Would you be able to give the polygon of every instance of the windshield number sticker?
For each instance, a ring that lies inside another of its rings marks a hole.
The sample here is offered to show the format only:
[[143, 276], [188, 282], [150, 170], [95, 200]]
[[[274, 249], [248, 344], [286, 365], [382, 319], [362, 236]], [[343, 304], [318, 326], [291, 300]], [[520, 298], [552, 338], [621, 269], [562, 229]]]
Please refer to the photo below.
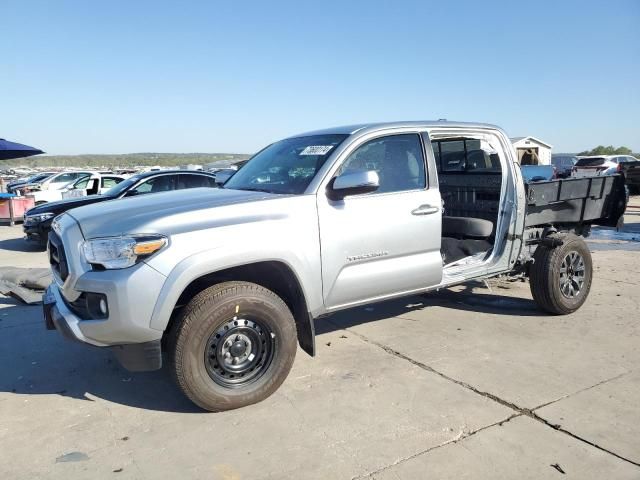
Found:
[[301, 151], [299, 155], [325, 155], [334, 147], [331, 145], [318, 145], [316, 146], [307, 146]]

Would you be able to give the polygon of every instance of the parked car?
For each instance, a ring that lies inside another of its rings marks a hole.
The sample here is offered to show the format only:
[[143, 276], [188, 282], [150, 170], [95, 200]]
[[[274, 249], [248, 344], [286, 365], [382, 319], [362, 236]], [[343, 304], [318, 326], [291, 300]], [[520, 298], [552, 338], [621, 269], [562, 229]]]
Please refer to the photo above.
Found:
[[[25, 213], [23, 228], [27, 240], [37, 242], [42, 246], [46, 245], [48, 234], [51, 228], [51, 224], [54, 217], [69, 210], [80, 206], [110, 201], [133, 196], [190, 188], [205, 187], [216, 187], [214, 176], [205, 172], [172, 170], [174, 171], [156, 171], [138, 174], [120, 181], [115, 185], [101, 194], [90, 195], [50, 202], [30, 209]], [[91, 177], [85, 179], [90, 182]], [[104, 176], [108, 178], [117, 176]]]
[[623, 155], [602, 155], [600, 156], [593, 156], [579, 157], [572, 170], [572, 177], [579, 178], [592, 176], [609, 175], [622, 172], [622, 165], [627, 162], [633, 162], [638, 160], [635, 157]]
[[7, 193], [16, 193], [20, 192], [26, 186], [31, 186], [36, 185], [44, 181], [56, 173], [57, 172], [43, 172], [24, 178], [17, 179], [7, 184]]
[[45, 325], [74, 340], [112, 350], [123, 365], [132, 370], [153, 370], [162, 367], [162, 352], [167, 351], [171, 370], [184, 394], [202, 408], [216, 412], [256, 403], [274, 393], [288, 375], [298, 346], [314, 356], [314, 321], [326, 315], [347, 308], [501, 275], [529, 279], [533, 298], [541, 309], [557, 316], [577, 311], [588, 297], [593, 275], [591, 253], [582, 237], [593, 224], [615, 226], [625, 210], [623, 178], [619, 175], [524, 184], [512, 143], [501, 129], [488, 125], [439, 121], [358, 125], [308, 133], [278, 141], [259, 152], [220, 188], [139, 197], [77, 208], [55, 218], [49, 238], [49, 254], [54, 280], [42, 300]]
[[126, 177], [118, 175], [108, 174], [95, 174], [89, 177], [85, 177], [78, 180], [69, 186], [60, 190], [62, 199], [81, 197], [89, 195], [101, 194], [105, 193], [110, 189], [124, 180]]
[[87, 171], [80, 172], [63, 172], [52, 176], [39, 184], [31, 185], [27, 185], [23, 187], [23, 194], [31, 196], [34, 200], [36, 206], [46, 203], [59, 200], [63, 198], [62, 193], [72, 187], [72, 185], [81, 180], [90, 178], [93, 176], [98, 176], [99, 172]]
[[578, 157], [574, 155], [564, 154], [552, 154], [551, 163], [556, 169], [556, 176], [559, 178], [566, 178], [570, 177], [573, 168], [578, 159]]
[[96, 172], [90, 171], [67, 171], [54, 174], [44, 180], [33, 186], [29, 185], [31, 191], [55, 190], [63, 188], [81, 178], [89, 176]]

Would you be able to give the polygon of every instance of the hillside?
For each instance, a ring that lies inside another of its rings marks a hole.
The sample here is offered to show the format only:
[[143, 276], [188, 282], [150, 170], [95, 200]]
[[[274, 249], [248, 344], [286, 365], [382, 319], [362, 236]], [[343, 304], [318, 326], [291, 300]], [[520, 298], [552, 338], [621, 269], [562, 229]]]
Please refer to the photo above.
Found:
[[40, 167], [111, 167], [118, 166], [122, 167], [133, 166], [174, 166], [190, 164], [198, 164], [202, 165], [221, 160], [239, 161], [250, 157], [248, 154], [202, 153], [133, 153], [131, 154], [95, 154], [73, 155], [43, 155], [0, 162], [0, 168], [5, 168], [22, 166], [31, 168]]

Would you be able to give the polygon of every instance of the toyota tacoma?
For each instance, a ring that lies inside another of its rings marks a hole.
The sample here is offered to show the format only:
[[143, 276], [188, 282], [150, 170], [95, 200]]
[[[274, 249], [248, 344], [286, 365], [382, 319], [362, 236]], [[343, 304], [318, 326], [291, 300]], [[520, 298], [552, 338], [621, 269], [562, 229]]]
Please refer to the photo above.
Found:
[[77, 341], [112, 350], [125, 367], [134, 371], [161, 369], [164, 356], [181, 390], [197, 405], [211, 412], [237, 408], [265, 399], [283, 383], [293, 364], [298, 344], [310, 355], [315, 355], [314, 323], [322, 317], [346, 308], [499, 276], [528, 277], [534, 301], [550, 315], [574, 313], [587, 300], [594, 272], [590, 252], [584, 240], [592, 224], [616, 226], [625, 209], [624, 179], [617, 175], [525, 183], [508, 137], [502, 130], [492, 125], [438, 121], [373, 124], [335, 128], [298, 135], [273, 143], [259, 152], [219, 189], [194, 189], [146, 195], [72, 209], [54, 219], [47, 247], [54, 279], [43, 300], [46, 325]]

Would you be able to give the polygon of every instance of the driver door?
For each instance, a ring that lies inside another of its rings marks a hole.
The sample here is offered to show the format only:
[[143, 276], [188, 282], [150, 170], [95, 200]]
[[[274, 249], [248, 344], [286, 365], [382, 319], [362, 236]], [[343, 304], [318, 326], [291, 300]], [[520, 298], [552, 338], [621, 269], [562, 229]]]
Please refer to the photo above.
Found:
[[342, 200], [330, 200], [322, 188], [317, 199], [320, 229], [323, 288], [326, 309], [330, 310], [420, 290], [439, 284], [442, 278], [441, 235], [442, 208], [440, 195], [435, 182], [428, 187], [423, 139], [416, 132], [375, 138], [362, 143], [345, 158], [338, 171], [338, 175], [359, 170], [377, 171], [380, 181], [379, 189], [374, 192], [346, 197]]

